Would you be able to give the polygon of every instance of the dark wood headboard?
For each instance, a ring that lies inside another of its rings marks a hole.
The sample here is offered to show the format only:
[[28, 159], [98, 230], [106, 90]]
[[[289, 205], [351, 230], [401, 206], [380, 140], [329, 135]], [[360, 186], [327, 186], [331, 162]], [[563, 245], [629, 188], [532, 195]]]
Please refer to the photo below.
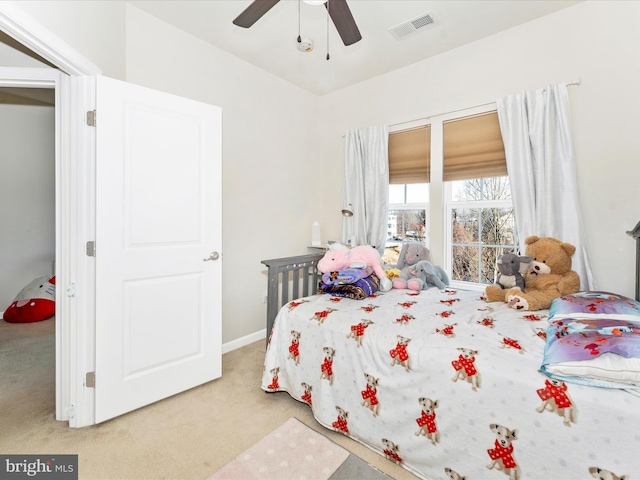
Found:
[[633, 230], [627, 232], [627, 234], [636, 239], [636, 279], [635, 296], [635, 300], [640, 301], [640, 221]]

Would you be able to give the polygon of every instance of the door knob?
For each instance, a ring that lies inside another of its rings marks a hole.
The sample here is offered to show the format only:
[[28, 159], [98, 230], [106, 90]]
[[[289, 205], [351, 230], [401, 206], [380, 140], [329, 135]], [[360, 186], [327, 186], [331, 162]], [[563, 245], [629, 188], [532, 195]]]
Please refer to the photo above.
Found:
[[212, 260], [214, 261], [220, 258], [218, 257], [220, 256], [218, 252], [214, 251], [215, 252], [212, 252], [208, 258], [204, 258], [203, 261], [208, 261]]

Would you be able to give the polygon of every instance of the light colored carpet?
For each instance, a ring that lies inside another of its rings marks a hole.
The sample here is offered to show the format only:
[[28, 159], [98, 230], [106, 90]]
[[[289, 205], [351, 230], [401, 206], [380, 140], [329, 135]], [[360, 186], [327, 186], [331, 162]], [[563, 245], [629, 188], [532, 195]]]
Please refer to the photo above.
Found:
[[54, 320], [22, 325], [10, 324], [0, 320], [0, 451], [4, 454], [79, 454], [79, 478], [83, 480], [102, 480], [171, 479], [204, 480], [293, 416], [390, 476], [399, 480], [415, 480], [415, 476], [358, 443], [317, 424], [308, 406], [293, 399], [286, 393], [268, 394], [259, 389], [266, 345], [263, 340], [224, 355], [222, 378], [98, 425], [80, 429], [70, 429], [66, 423], [55, 421]]
[[293, 480], [313, 479], [318, 480], [336, 480], [340, 479], [359, 480], [393, 480], [386, 475], [344, 449], [293, 417], [280, 426], [214, 474], [207, 480], [258, 480], [262, 479]]

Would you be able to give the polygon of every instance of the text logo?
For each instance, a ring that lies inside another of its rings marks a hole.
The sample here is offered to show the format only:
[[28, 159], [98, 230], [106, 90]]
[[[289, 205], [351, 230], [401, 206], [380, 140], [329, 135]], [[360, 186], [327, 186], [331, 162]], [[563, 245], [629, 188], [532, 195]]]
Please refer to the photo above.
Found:
[[78, 480], [78, 455], [0, 455], [0, 478], [8, 480], [22, 480], [26, 479], [47, 480]]

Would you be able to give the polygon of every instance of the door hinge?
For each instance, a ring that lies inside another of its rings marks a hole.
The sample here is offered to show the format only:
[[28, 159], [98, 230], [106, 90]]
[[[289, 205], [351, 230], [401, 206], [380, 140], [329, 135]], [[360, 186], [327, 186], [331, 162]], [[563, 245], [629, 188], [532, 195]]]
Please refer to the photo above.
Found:
[[96, 110], [90, 110], [92, 111], [87, 111], [86, 118], [87, 125], [95, 127], [96, 125]]
[[95, 388], [95, 382], [96, 378], [95, 376], [95, 372], [88, 372], [86, 373], [85, 386], [88, 388]]
[[96, 255], [96, 242], [94, 241], [90, 241], [86, 242], [86, 255], [89, 256], [95, 257]]

